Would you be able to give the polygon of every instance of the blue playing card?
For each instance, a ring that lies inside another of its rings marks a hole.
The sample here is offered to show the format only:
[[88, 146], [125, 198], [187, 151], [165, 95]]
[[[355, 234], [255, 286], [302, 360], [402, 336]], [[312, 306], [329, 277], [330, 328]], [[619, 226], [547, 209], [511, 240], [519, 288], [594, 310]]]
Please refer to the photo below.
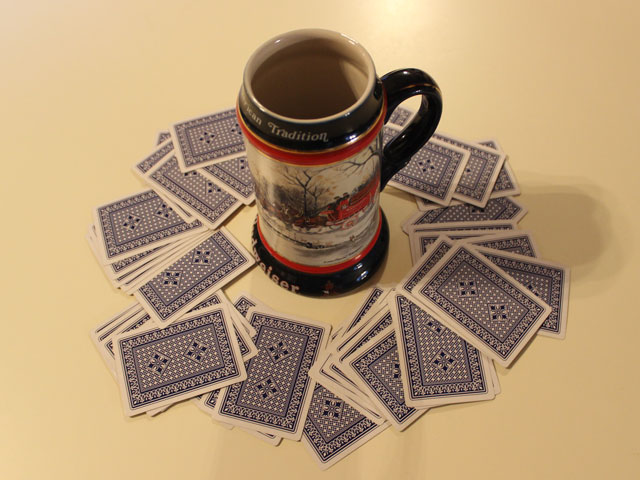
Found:
[[145, 178], [153, 188], [163, 193], [212, 229], [216, 228], [238, 208], [242, 205], [235, 197], [231, 195], [210, 179], [204, 176], [199, 171], [181, 172], [175, 155], [170, 155], [147, 174]]
[[169, 243], [204, 231], [204, 226], [197, 220], [191, 223], [187, 223], [179, 216], [152, 190], [147, 190], [98, 207], [94, 209], [94, 224], [96, 228], [97, 244], [100, 254], [106, 263], [112, 263]]
[[[240, 352], [244, 360], [246, 360], [257, 354], [257, 350], [244, 326], [233, 314], [237, 314], [234, 309], [233, 305], [229, 305], [229, 311], [234, 325], [234, 329]], [[214, 293], [191, 309], [190, 312], [199, 310], [220, 304], [228, 304], [229, 302], [221, 291]]]
[[464, 203], [453, 205], [446, 207], [434, 207], [427, 210], [418, 212], [407, 220], [403, 226], [403, 231], [408, 232], [410, 225], [463, 222], [481, 222], [495, 220], [507, 220], [511, 222], [517, 222], [525, 215], [526, 209], [511, 198], [507, 197], [502, 197], [489, 200], [484, 208]]
[[143, 177], [148, 172], [164, 158], [175, 149], [172, 140], [169, 138], [158, 145], [154, 151], [142, 160], [133, 165], [133, 172]]
[[484, 220], [486, 221], [464, 222], [421, 223], [423, 224], [412, 225], [408, 221], [403, 227], [403, 231], [409, 235], [414, 232], [452, 232], [475, 231], [487, 231], [487, 234], [494, 232], [517, 229], [517, 222], [506, 220]]
[[351, 400], [362, 413], [376, 423], [382, 423], [383, 419], [380, 415], [378, 407], [372, 403], [367, 393], [354, 383], [352, 379], [345, 374], [342, 369], [344, 359], [360, 348], [377, 335], [392, 324], [392, 318], [386, 301], [383, 307], [370, 316], [366, 316], [359, 324], [357, 328], [352, 328], [341, 337], [337, 339], [329, 355], [321, 365], [320, 363], [312, 369], [315, 378], [324, 386], [335, 393]]
[[162, 131], [158, 133], [156, 141], [156, 144], [159, 145], [165, 141], [166, 140], [171, 138], [171, 133], [168, 131]]
[[[506, 158], [502, 167], [499, 173], [490, 198], [495, 198], [503, 196], [514, 196], [520, 194], [520, 189], [513, 170], [510, 165], [508, 157]], [[504, 152], [498, 141], [494, 139], [489, 139], [476, 142], [479, 144], [493, 149], [499, 152]]]
[[[112, 263], [104, 264], [97, 243], [97, 237], [95, 227], [91, 225], [86, 237], [94, 254], [100, 263], [106, 276], [116, 288], [120, 288], [123, 284], [137, 277], [141, 272], [145, 272], [154, 267], [164, 256], [169, 255], [174, 245], [181, 243], [180, 239], [176, 243], [172, 243], [130, 256]], [[192, 237], [187, 237], [186, 241]]]
[[516, 180], [516, 178], [508, 159], [506, 159], [499, 173], [491, 194], [489, 198], [496, 198], [506, 196], [515, 196], [520, 194], [520, 189]]
[[323, 470], [328, 468], [338, 462], [388, 427], [388, 423], [378, 425], [366, 417], [346, 401], [320, 385], [316, 385], [304, 426], [302, 441]]
[[[444, 206], [449, 205], [459, 182], [469, 157], [469, 152], [449, 144], [431, 138], [420, 150], [413, 155], [407, 165], [392, 177], [388, 184], [414, 195]], [[398, 132], [386, 126], [383, 135], [383, 141], [395, 136]]]
[[394, 110], [389, 118], [389, 122], [399, 126], [403, 126], [408, 123], [408, 121], [414, 116], [414, 112], [400, 106]]
[[494, 368], [492, 363], [474, 347], [468, 343], [437, 320], [433, 313], [426, 310], [402, 294], [397, 294], [389, 301], [394, 321], [404, 397], [407, 405], [414, 407], [430, 407], [440, 405], [492, 399], [494, 395], [490, 369]]
[[[198, 407], [206, 413], [212, 415], [214, 409], [222, 390], [215, 390], [204, 395], [197, 400]], [[256, 430], [249, 429], [242, 427], [237, 427], [239, 428], [247, 433], [252, 435], [274, 446], [278, 446], [281, 442], [282, 438], [274, 435]], [[234, 429], [233, 425], [217, 421], [215, 422], [229, 429]], [[245, 362], [245, 369], [248, 364], [248, 362]]]
[[341, 327], [332, 333], [331, 341], [333, 341], [351, 331], [359, 324], [372, 309], [376, 305], [380, 305], [392, 289], [379, 286], [375, 286], [370, 289], [362, 302], [351, 316], [349, 316]]
[[335, 394], [349, 401], [353, 407], [374, 423], [381, 424], [385, 421], [374, 404], [370, 400], [366, 394], [350, 379], [344, 373], [336, 364], [334, 358], [329, 358], [323, 362], [316, 374], [314, 370], [310, 371], [310, 376], [320, 384], [331, 391]]
[[122, 260], [111, 263], [105, 266], [105, 272], [111, 280], [120, 280], [139, 268], [143, 268], [155, 258], [168, 251], [168, 244], [162, 247], [158, 247], [138, 254], [133, 255]]
[[195, 311], [199, 310], [216, 305], [222, 304], [226, 300], [223, 300], [221, 292], [215, 292], [194, 306], [190, 311]]
[[564, 339], [566, 327], [570, 273], [568, 268], [554, 263], [517, 254], [513, 252], [498, 252], [493, 249], [485, 248], [476, 249], [495, 265], [499, 267], [551, 307], [551, 312], [545, 320], [539, 330], [539, 334]]
[[247, 380], [223, 390], [216, 403], [213, 417], [220, 421], [264, 432], [294, 440], [300, 439], [315, 382], [309, 378], [308, 373], [311, 366], [316, 360], [320, 351], [326, 344], [330, 327], [321, 323], [258, 310], [254, 308], [248, 312], [249, 323], [257, 330], [255, 343], [259, 351], [257, 356], [251, 359], [247, 365]]
[[357, 350], [392, 324], [392, 319], [389, 307], [386, 305], [380, 310], [365, 323], [358, 328], [351, 330], [341, 338], [336, 348], [336, 356], [338, 364], [343, 362], [346, 357]]
[[378, 306], [384, 308], [384, 300], [391, 290], [391, 288], [386, 288], [377, 284], [368, 290], [364, 298], [355, 310], [353, 314], [345, 318], [340, 326], [332, 331], [329, 348], [322, 354], [318, 362], [311, 369], [310, 375], [327, 373], [323, 370], [326, 363], [334, 352], [334, 348], [341, 343], [342, 337], [348, 333], [353, 331], [364, 320], [368, 318], [368, 313], [375, 314], [380, 309], [375, 307]]
[[[133, 331], [147, 324], [151, 319], [149, 315], [144, 311], [140, 305], [136, 302], [137, 309], [134, 311], [135, 315], [131, 315], [122, 322], [120, 322], [116, 328], [112, 329], [102, 341], [102, 349], [98, 343], [99, 350], [101, 351], [110, 370], [115, 374], [115, 367], [113, 360], [115, 356], [113, 344], [113, 337], [117, 334], [121, 334]], [[249, 336], [243, 331], [242, 326], [237, 324], [233, 317], [233, 312], [231, 311], [231, 316], [236, 339], [238, 343], [240, 353], [243, 359], [246, 360], [257, 354], [257, 350], [251, 341]], [[221, 293], [216, 292], [205, 300], [194, 307], [189, 312], [195, 311], [221, 304], [223, 302], [220, 297]], [[104, 356], [105, 351], [108, 355]]]
[[[112, 360], [115, 358], [115, 353], [113, 343], [113, 339], [115, 335], [129, 332], [137, 329], [145, 325], [151, 325], [147, 322], [151, 321], [150, 316], [140, 307], [139, 313], [130, 318], [109, 336], [104, 344], [104, 346]], [[115, 364], [111, 364], [111, 365], [115, 376]]]
[[94, 341], [98, 343], [102, 341], [111, 334], [114, 330], [118, 328], [117, 325], [120, 325], [129, 318], [143, 310], [137, 302], [134, 302], [103, 323], [93, 329], [90, 333], [90, 335]]
[[206, 231], [204, 233], [175, 242], [163, 247], [163, 252], [159, 255], [132, 272], [123, 275], [115, 279], [116, 286], [126, 293], [132, 295], [134, 291], [187, 251], [203, 241], [210, 232]]
[[412, 295], [427, 307], [435, 312], [439, 320], [488, 356], [503, 366], [508, 367], [537, 331], [551, 311], [550, 307], [502, 270], [497, 267], [471, 246], [462, 244], [454, 246], [412, 290]]
[[472, 245], [481, 246], [498, 250], [511, 252], [532, 257], [537, 257], [536, 248], [531, 234], [527, 231], [519, 230], [496, 232], [485, 230], [455, 231], [433, 231], [421, 232], [413, 230], [410, 234], [410, 241], [412, 258], [415, 263], [427, 250], [430, 245], [441, 235], [445, 235], [454, 240], [464, 240]]
[[[376, 305], [380, 305], [383, 309], [386, 305], [384, 299], [390, 290], [375, 285], [369, 291], [353, 315], [348, 316], [341, 329], [331, 337], [331, 345], [325, 350], [311, 369], [309, 375], [325, 387], [347, 400], [366, 417], [377, 424], [383, 423], [384, 419], [375, 411], [375, 407], [366, 397], [343, 373], [335, 364], [336, 347], [343, 341], [342, 334], [347, 335], [357, 330], [365, 323], [375, 322], [378, 315]], [[373, 313], [371, 318], [366, 314]]]
[[369, 397], [377, 405], [381, 412], [397, 430], [403, 430], [425, 413], [427, 409], [417, 409], [406, 405], [404, 397], [398, 352], [394, 327], [389, 326], [345, 359], [342, 365], [343, 370], [356, 384], [369, 393]]
[[421, 281], [452, 247], [455, 242], [447, 236], [439, 235], [435, 241], [429, 244], [428, 248], [422, 256], [417, 259], [412, 268], [398, 284], [397, 290], [402, 293], [411, 294], [416, 285]]
[[432, 138], [448, 143], [469, 152], [470, 156], [455, 191], [454, 197], [465, 202], [483, 208], [486, 204], [492, 192], [499, 173], [503, 166], [506, 155], [493, 149], [452, 137], [441, 132], [435, 132]]
[[235, 278], [254, 264], [255, 260], [229, 232], [224, 228], [209, 235], [206, 239], [183, 255], [139, 288], [134, 294], [142, 306], [159, 325], [170, 323], [206, 298], [212, 293]]
[[256, 331], [247, 320], [248, 311], [253, 307], [260, 307], [269, 310], [270, 308], [260, 301], [251, 295], [245, 292], [241, 292], [233, 303], [235, 309], [239, 315], [236, 318], [240, 321], [252, 339], [257, 333]]
[[162, 329], [155, 328], [138, 330], [116, 336], [114, 340], [116, 359], [116, 368], [121, 390], [125, 412], [129, 416], [172, 404], [185, 399], [244, 380], [246, 374], [237, 344], [233, 338], [232, 324], [226, 306], [215, 306], [188, 314], [180, 321]]
[[143, 314], [143, 310], [137, 302], [134, 303], [112, 317], [106, 322], [97, 327], [90, 332], [90, 336], [96, 348], [102, 357], [109, 370], [115, 374], [111, 341], [112, 335], [116, 332], [131, 319]]
[[[149, 326], [151, 320], [148, 314], [136, 303], [139, 308], [139, 313], [128, 320], [109, 336], [103, 344], [101, 352], [110, 371], [117, 380], [117, 377], [115, 361], [115, 353], [113, 339], [117, 335], [133, 331], [145, 325]], [[165, 406], [154, 409], [145, 411], [146, 414], [152, 416], [162, 412], [169, 407]]]
[[245, 151], [242, 133], [237, 121], [234, 108], [227, 110], [177, 123], [171, 129], [172, 137], [176, 146], [176, 153], [181, 169], [186, 172], [234, 157], [243, 155]]
[[246, 294], [242, 294], [234, 301], [234, 306], [242, 316], [246, 318], [249, 310], [253, 307], [257, 307], [257, 302], [253, 300], [250, 296]]
[[246, 157], [240, 157], [227, 160], [205, 167], [200, 170], [202, 174], [209, 177], [246, 205], [252, 203], [255, 199], [255, 191], [252, 177]]
[[411, 251], [412, 261], [414, 264], [418, 262], [420, 258], [424, 255], [431, 245], [437, 241], [443, 235], [454, 241], [466, 239], [472, 239], [475, 237], [480, 237], [489, 235], [492, 231], [482, 230], [450, 231], [429, 231], [423, 232], [412, 230], [409, 235]]
[[[106, 343], [104, 345], [110, 356], [113, 359], [115, 355], [113, 347], [113, 335], [126, 333], [137, 329], [148, 323], [152, 318], [145, 312], [140, 305], [136, 302], [135, 316], [131, 316], [124, 321], [120, 323], [118, 327], [113, 329], [105, 339]], [[221, 304], [222, 300], [220, 297], [221, 293], [216, 292], [203, 301], [199, 303], [188, 312], [191, 312]], [[250, 349], [241, 334], [237, 332], [238, 326], [234, 324], [234, 330], [236, 330], [236, 336], [239, 346], [241, 355], [245, 358], [245, 355], [249, 353]]]
[[538, 257], [537, 249], [531, 233], [527, 231], [518, 230], [516, 231], [493, 233], [474, 240], [470, 241], [472, 245], [508, 252], [533, 258]]

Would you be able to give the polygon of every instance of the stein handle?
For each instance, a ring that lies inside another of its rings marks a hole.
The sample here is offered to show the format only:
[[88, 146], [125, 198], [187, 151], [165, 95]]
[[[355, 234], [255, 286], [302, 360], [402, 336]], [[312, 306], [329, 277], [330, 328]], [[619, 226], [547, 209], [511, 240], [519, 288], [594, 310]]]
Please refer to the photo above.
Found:
[[435, 131], [440, 119], [442, 110], [442, 101], [440, 89], [434, 80], [426, 73], [417, 69], [402, 69], [385, 74], [381, 79], [387, 98], [387, 110], [384, 122], [388, 121], [396, 107], [405, 100], [416, 95], [422, 95], [420, 108], [411, 121], [384, 147], [381, 165], [381, 191], [394, 174], [407, 165], [412, 156], [424, 145]]

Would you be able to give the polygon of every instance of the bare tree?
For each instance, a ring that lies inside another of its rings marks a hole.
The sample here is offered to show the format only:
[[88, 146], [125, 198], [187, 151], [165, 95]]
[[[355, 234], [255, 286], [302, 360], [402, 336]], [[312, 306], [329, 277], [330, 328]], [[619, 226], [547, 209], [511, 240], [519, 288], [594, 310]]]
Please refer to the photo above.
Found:
[[354, 157], [343, 161], [342, 171], [347, 174], [352, 174], [358, 171], [368, 163], [370, 159], [379, 155], [373, 145], [369, 145], [366, 151], [366, 157], [365, 154]]
[[324, 185], [319, 185], [321, 184], [316, 183], [313, 187], [308, 189], [308, 193], [313, 197], [314, 204], [313, 205], [313, 215], [317, 215], [319, 209], [318, 205], [319, 197], [324, 194], [330, 191], [330, 189]]
[[303, 203], [303, 216], [305, 219], [308, 218], [308, 210], [307, 199], [308, 189], [310, 184], [313, 179], [313, 175], [312, 177], [307, 170], [297, 169], [292, 172], [286, 168], [283, 174], [287, 181], [294, 185], [297, 185], [302, 188], [303, 194], [302, 205]]
[[313, 209], [318, 210], [318, 202], [321, 195], [331, 190], [325, 186], [317, 184], [312, 185], [314, 179], [322, 172], [333, 167], [331, 165], [323, 168], [303, 169], [296, 168], [290, 169], [286, 168], [283, 172], [284, 178], [292, 185], [302, 188], [302, 194], [303, 216], [306, 221], [311, 215], [311, 201], [310, 197], [313, 198]]

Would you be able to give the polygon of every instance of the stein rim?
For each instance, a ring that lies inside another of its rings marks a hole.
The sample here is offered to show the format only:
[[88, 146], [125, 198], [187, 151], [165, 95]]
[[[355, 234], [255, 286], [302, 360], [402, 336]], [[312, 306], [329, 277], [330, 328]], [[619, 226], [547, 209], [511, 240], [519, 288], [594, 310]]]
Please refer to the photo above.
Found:
[[[322, 124], [343, 118], [347, 114], [359, 108], [373, 92], [376, 80], [376, 74], [373, 59], [364, 47], [357, 41], [343, 33], [325, 29], [301, 29], [291, 31], [275, 36], [258, 47], [250, 57], [245, 66], [243, 74], [243, 87], [252, 103], [263, 112], [276, 119], [283, 121], [306, 125]], [[328, 40], [341, 43], [352, 51], [363, 60], [367, 70], [367, 82], [363, 92], [357, 100], [347, 108], [328, 116], [309, 119], [301, 119], [282, 115], [264, 106], [256, 97], [251, 85], [251, 79], [259, 67], [263, 64], [265, 59], [286, 47], [307, 39]]]

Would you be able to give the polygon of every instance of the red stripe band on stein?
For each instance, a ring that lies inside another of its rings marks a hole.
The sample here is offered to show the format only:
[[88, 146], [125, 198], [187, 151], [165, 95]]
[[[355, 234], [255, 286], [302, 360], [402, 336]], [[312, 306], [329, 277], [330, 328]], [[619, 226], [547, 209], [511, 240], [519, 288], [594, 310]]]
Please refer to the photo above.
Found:
[[263, 244], [269, 253], [279, 262], [292, 269], [306, 273], [315, 274], [328, 274], [337, 272], [355, 265], [363, 259], [371, 250], [377, 241], [381, 231], [382, 221], [382, 216], [380, 211], [379, 218], [379, 224], [372, 240], [360, 253], [351, 259], [338, 264], [327, 266], [310, 266], [293, 262], [279, 255], [267, 242], [264, 237], [260, 227], [260, 219], [258, 215], [257, 220], [258, 233]]
[[365, 133], [361, 137], [356, 139], [353, 143], [349, 143], [334, 150], [310, 153], [311, 152], [293, 151], [279, 148], [271, 144], [266, 142], [254, 134], [246, 125], [239, 110], [239, 106], [236, 104], [236, 115], [241, 129], [246, 139], [259, 150], [268, 156], [292, 164], [297, 165], [314, 166], [335, 163], [351, 156], [359, 152], [372, 142], [378, 134], [382, 128], [386, 114], [386, 93], [385, 93], [380, 114], [373, 126]]

